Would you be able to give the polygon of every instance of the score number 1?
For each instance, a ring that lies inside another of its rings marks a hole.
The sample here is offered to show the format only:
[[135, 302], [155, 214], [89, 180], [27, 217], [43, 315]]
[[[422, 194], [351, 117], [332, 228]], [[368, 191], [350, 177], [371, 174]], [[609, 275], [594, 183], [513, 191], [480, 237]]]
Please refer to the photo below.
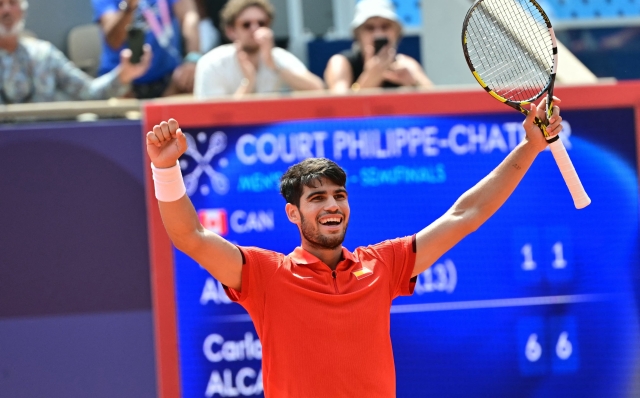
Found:
[[[533, 258], [533, 248], [530, 243], [526, 243], [521, 250], [524, 260], [521, 264], [522, 269], [526, 271], [530, 271], [536, 269], [537, 265]], [[555, 269], [563, 269], [567, 266], [567, 262], [563, 256], [563, 242], [557, 242], [552, 246], [552, 251], [555, 257], [555, 258], [552, 262], [552, 267]]]
[[562, 226], [538, 227], [525, 226], [515, 228], [512, 235], [512, 263], [516, 278], [526, 283], [540, 283], [544, 277], [551, 282], [567, 282], [573, 278], [573, 269], [575, 265], [573, 254], [573, 248], [570, 229]]

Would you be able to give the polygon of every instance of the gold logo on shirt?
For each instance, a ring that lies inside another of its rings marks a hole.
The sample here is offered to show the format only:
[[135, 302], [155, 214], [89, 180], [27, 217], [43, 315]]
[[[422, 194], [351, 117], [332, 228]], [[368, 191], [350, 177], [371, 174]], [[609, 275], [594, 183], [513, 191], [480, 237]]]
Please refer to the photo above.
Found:
[[358, 280], [365, 278], [373, 274], [373, 271], [365, 267], [362, 268], [362, 269], [355, 271], [352, 272], [352, 273], [356, 278]]

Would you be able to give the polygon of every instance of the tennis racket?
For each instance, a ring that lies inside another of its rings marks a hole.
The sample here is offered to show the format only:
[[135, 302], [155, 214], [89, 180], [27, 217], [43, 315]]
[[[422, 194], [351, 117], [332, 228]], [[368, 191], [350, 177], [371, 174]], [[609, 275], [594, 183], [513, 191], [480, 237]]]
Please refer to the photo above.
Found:
[[[549, 19], [539, 4], [534, 0], [477, 0], [468, 11], [463, 24], [462, 39], [465, 59], [475, 78], [486, 91], [496, 99], [526, 115], [530, 112], [524, 107], [547, 93], [547, 120], [551, 117], [553, 110], [553, 92], [558, 60], [555, 34]], [[536, 117], [535, 123], [543, 133], [572, 196], [576, 208], [580, 209], [586, 207], [591, 201], [584, 189], [564, 146], [559, 136], [549, 137], [545, 123]]]

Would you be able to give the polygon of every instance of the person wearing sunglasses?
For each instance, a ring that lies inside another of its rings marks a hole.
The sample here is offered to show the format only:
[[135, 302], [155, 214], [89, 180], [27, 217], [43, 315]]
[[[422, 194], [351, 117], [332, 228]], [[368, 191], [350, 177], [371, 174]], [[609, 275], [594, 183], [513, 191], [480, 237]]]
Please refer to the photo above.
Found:
[[198, 98], [209, 98], [219, 96], [232, 95], [239, 97], [254, 93], [284, 92], [294, 90], [320, 90], [324, 88], [322, 80], [310, 72], [302, 62], [286, 50], [274, 46], [274, 34], [271, 28], [274, 16], [274, 9], [268, 0], [230, 0], [221, 11], [221, 23], [227, 36], [233, 43], [220, 46], [205, 54], [197, 63], [194, 89], [194, 95]]
[[389, 0], [361, 0], [356, 6], [354, 18], [351, 25], [354, 33], [355, 41], [353, 49], [333, 56], [329, 61], [324, 74], [325, 80], [330, 90], [334, 92], [345, 92], [351, 89], [355, 91], [365, 88], [390, 88], [408, 86], [428, 88], [432, 83], [416, 60], [406, 55], [397, 53], [397, 46], [402, 36], [402, 26], [392, 4]]

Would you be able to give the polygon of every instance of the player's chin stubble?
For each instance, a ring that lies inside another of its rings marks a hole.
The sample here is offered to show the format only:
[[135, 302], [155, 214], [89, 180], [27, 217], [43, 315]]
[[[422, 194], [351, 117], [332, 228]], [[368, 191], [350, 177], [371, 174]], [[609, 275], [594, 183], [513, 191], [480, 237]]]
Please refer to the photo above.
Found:
[[345, 237], [348, 223], [346, 223], [342, 234], [327, 236], [320, 234], [318, 230], [314, 228], [314, 224], [308, 222], [306, 218], [301, 214], [301, 233], [306, 240], [318, 248], [333, 250], [341, 246]]

